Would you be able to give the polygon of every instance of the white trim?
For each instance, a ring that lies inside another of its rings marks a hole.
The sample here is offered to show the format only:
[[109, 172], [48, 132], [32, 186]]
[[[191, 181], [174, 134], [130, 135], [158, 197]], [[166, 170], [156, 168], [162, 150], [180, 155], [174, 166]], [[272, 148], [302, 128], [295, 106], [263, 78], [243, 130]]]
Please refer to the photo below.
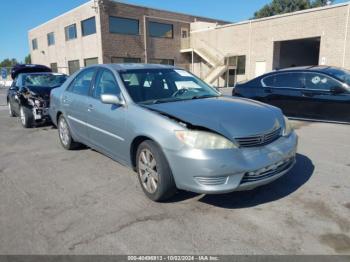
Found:
[[105, 130], [99, 128], [90, 124], [88, 124], [88, 123], [78, 119], [71, 116], [68, 116], [68, 118], [76, 122], [91, 128], [95, 130], [110, 136], [122, 141], [124, 141], [124, 139], [123, 138], [109, 132]]

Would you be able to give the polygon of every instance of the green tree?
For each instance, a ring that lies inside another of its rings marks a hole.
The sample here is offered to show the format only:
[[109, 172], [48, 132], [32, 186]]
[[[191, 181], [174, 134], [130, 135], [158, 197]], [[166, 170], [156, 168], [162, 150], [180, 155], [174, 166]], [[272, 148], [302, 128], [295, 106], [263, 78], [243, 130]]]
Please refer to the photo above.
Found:
[[7, 58], [5, 59], [0, 63], [0, 67], [12, 67], [17, 64], [18, 64], [17, 60], [13, 58], [11, 59]]
[[267, 17], [275, 15], [288, 13], [307, 9], [317, 7], [324, 6], [332, 2], [333, 1], [325, 0], [273, 0], [271, 3], [264, 6], [261, 9], [254, 13], [254, 17], [255, 19], [260, 18]]
[[25, 64], [31, 64], [31, 56], [29, 53], [25, 58]]

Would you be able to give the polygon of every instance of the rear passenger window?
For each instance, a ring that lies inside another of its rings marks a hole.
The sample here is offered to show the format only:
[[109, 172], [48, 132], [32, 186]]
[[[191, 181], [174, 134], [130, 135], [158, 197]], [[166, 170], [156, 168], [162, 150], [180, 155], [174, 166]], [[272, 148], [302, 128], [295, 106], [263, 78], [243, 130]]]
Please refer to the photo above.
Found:
[[104, 94], [109, 94], [116, 95], [120, 94], [120, 90], [118, 85], [114, 77], [113, 73], [108, 70], [101, 70], [98, 74], [96, 78], [96, 84], [94, 89], [92, 95], [95, 98], [100, 99], [101, 95]]
[[303, 88], [304, 86], [304, 75], [301, 73], [282, 73], [284, 74], [279, 74], [275, 75], [275, 80], [273, 85], [274, 87], [283, 88]]
[[83, 71], [74, 79], [69, 88], [69, 92], [70, 91], [76, 94], [83, 95], [88, 95], [91, 84], [95, 71], [94, 67]]
[[265, 86], [271, 87], [274, 86], [275, 80], [275, 76], [273, 75], [274, 76], [269, 76], [265, 78], [262, 80]]

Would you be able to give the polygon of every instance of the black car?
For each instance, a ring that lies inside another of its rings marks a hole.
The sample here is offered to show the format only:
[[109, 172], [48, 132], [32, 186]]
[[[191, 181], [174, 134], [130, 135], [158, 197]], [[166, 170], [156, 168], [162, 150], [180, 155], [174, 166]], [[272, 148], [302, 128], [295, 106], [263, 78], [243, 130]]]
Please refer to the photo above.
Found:
[[45, 66], [39, 65], [17, 65], [12, 69], [11, 74], [13, 82], [7, 93], [7, 101], [10, 117], [20, 116], [23, 127], [29, 128], [38, 123], [42, 123], [50, 120], [48, 112], [49, 107], [50, 93], [52, 89], [58, 87], [65, 82], [67, 76], [63, 74], [52, 73], [51, 69]]
[[310, 66], [308, 67], [297, 67], [284, 69], [265, 74], [245, 83], [237, 84], [233, 91], [233, 95], [256, 100], [276, 106], [282, 109], [285, 115], [291, 117], [333, 121], [350, 123], [350, 72], [346, 70], [338, 68], [326, 66]]

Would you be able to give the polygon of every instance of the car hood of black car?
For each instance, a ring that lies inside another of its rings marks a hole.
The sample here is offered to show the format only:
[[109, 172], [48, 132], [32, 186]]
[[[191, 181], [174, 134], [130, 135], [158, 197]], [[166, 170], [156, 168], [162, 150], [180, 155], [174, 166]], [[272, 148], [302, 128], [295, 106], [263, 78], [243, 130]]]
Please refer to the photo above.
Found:
[[231, 97], [220, 97], [213, 98], [179, 101], [175, 102], [145, 105], [146, 108], [191, 125], [194, 127], [204, 128], [221, 134], [230, 139], [239, 137], [243, 137], [266, 133], [283, 125], [283, 115], [279, 109], [262, 103], [246, 99]]
[[32, 94], [30, 95], [44, 98], [49, 98], [51, 90], [58, 87], [37, 86], [27, 86], [26, 85], [25, 90], [27, 90]]

